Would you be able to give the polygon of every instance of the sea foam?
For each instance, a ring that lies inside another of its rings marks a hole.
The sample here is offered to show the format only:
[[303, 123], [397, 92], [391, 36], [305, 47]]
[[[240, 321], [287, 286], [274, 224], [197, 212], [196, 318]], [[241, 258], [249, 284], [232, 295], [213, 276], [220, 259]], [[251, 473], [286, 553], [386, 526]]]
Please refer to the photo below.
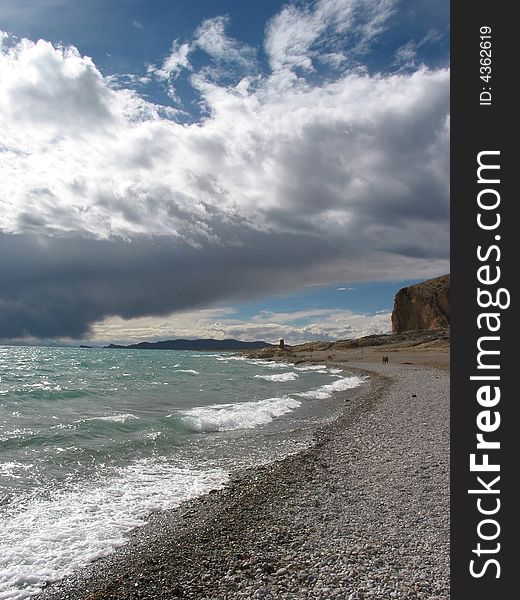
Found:
[[310, 399], [326, 399], [332, 396], [336, 392], [343, 391], [357, 387], [365, 381], [364, 378], [357, 376], [351, 376], [338, 379], [330, 384], [325, 385], [307, 392], [298, 393], [297, 395], [303, 398]]
[[101, 416], [92, 417], [84, 419], [84, 421], [104, 421], [120, 423], [124, 423], [130, 420], [138, 420], [139, 417], [131, 413], [126, 413], [124, 414], [117, 414]]
[[180, 373], [185, 373], [194, 375], [198, 375], [200, 374], [199, 371], [192, 369], [176, 369], [175, 372]]
[[267, 381], [277, 382], [281, 382], [292, 381], [296, 380], [300, 376], [296, 373], [292, 372], [283, 373], [270, 375], [255, 375], [254, 377], [259, 379], [263, 379]]
[[289, 362], [285, 361], [272, 361], [261, 359], [257, 359], [240, 356], [231, 355], [229, 356], [223, 356], [216, 359], [216, 360], [228, 363], [231, 361], [241, 361], [257, 366], [264, 367], [272, 369], [283, 368], [288, 368], [294, 366], [294, 363]]
[[246, 402], [231, 404], [214, 405], [190, 409], [184, 413], [183, 422], [195, 431], [206, 432], [212, 432], [242, 429], [251, 429], [270, 422], [275, 418], [290, 412], [301, 405], [301, 401], [285, 396], [266, 399], [254, 402]]
[[49, 499], [34, 500], [16, 511], [14, 506], [4, 514], [0, 542], [0, 600], [20, 600], [40, 592], [42, 583], [59, 579], [94, 560], [107, 555], [126, 542], [125, 535], [134, 528], [145, 524], [146, 517], [152, 512], [176, 507], [184, 500], [206, 493], [211, 489], [221, 486], [227, 480], [227, 473], [221, 469], [201, 470], [176, 467], [165, 460], [145, 459], [115, 471], [114, 477], [89, 483], [83, 487], [58, 493]]

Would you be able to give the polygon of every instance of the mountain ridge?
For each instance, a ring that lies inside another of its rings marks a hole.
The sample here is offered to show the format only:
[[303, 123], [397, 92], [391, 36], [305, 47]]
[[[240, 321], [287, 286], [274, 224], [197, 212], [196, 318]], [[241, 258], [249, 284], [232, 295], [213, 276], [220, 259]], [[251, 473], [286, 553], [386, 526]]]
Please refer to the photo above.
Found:
[[115, 349], [148, 349], [171, 350], [251, 350], [271, 347], [274, 345], [263, 341], [257, 341], [249, 342], [232, 339], [217, 340], [212, 338], [206, 339], [185, 339], [165, 340], [154, 342], [142, 342], [128, 345], [110, 344], [104, 348]]

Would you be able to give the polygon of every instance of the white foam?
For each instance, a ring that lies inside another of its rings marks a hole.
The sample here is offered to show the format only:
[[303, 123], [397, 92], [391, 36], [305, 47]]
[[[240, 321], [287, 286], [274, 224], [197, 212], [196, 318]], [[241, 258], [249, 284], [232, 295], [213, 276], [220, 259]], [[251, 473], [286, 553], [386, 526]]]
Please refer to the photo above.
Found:
[[27, 437], [33, 434], [33, 429], [26, 427], [20, 427], [22, 428], [14, 427], [16, 428], [3, 432], [0, 436], [0, 441], [6, 441], [11, 439], [22, 438]]
[[123, 423], [130, 420], [138, 420], [139, 417], [131, 413], [127, 413], [123, 414], [117, 414], [102, 416], [98, 416], [85, 419], [85, 421], [92, 421], [96, 420], [103, 421]]
[[52, 385], [49, 381], [45, 380], [41, 383], [25, 384], [21, 385], [17, 388], [11, 388], [15, 391], [24, 391], [28, 390], [30, 391], [34, 390], [34, 391], [38, 390], [49, 391], [61, 391], [62, 387], [58, 384]]
[[186, 373], [195, 375], [199, 375], [200, 374], [197, 370], [189, 369], [176, 369], [175, 372], [182, 373]]
[[296, 366], [295, 369], [301, 371], [321, 371], [327, 368], [326, 365], [303, 365], [301, 366]]
[[271, 361], [260, 359], [251, 359], [251, 363], [255, 365], [269, 368], [273, 369], [280, 368], [288, 368], [294, 366], [294, 363], [281, 361]]
[[337, 368], [331, 368], [327, 371], [331, 374], [336, 375], [343, 372], [343, 369]]
[[278, 398], [271, 398], [254, 402], [245, 402], [233, 404], [212, 405], [204, 407], [199, 407], [185, 411], [183, 421], [196, 431], [207, 432], [225, 431], [241, 429], [251, 429], [257, 426], [271, 422], [274, 418], [284, 415], [301, 405], [301, 401], [285, 396]]
[[30, 463], [23, 463], [16, 461], [6, 461], [4, 462], [0, 462], [0, 474], [2, 477], [21, 478], [22, 476], [20, 472], [25, 471], [32, 469], [34, 465]]
[[278, 374], [268, 375], [256, 375], [253, 377], [269, 381], [278, 382], [293, 381], [299, 377], [298, 373], [290, 372]]
[[356, 376], [351, 376], [349, 377], [341, 378], [330, 384], [325, 385], [310, 391], [297, 394], [298, 396], [309, 399], [325, 399], [331, 397], [336, 392], [343, 391], [354, 388], [358, 386], [366, 380], [364, 378]]
[[230, 355], [231, 356], [221, 356], [217, 357], [217, 360], [220, 361], [228, 362], [231, 360], [241, 361], [245, 361], [248, 360], [247, 357]]
[[263, 359], [254, 359], [242, 356], [236, 356], [230, 355], [232, 356], [219, 357], [215, 360], [226, 362], [228, 362], [232, 360], [246, 362], [253, 365], [258, 366], [265, 367], [273, 369], [280, 368], [287, 368], [292, 367], [294, 363], [283, 361], [271, 361]]
[[175, 507], [183, 501], [207, 492], [212, 488], [221, 487], [228, 475], [221, 469], [203, 471], [176, 467], [164, 460], [146, 459], [116, 471], [114, 477], [93, 483], [84, 488], [60, 493], [50, 499], [35, 501], [19, 507], [11, 507], [3, 519], [0, 541], [0, 600], [20, 600], [41, 592], [41, 583], [59, 579], [98, 558], [110, 554], [114, 548], [126, 543], [125, 534], [144, 523], [147, 516], [152, 512]]

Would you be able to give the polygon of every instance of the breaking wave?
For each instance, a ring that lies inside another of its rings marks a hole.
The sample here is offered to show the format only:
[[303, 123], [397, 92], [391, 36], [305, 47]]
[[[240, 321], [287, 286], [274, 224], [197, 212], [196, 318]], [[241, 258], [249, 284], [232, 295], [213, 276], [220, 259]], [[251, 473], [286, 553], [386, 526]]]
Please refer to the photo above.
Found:
[[246, 402], [231, 404], [214, 405], [203, 407], [196, 407], [185, 412], [182, 419], [186, 425], [195, 431], [204, 432], [210, 432], [227, 431], [241, 429], [251, 429], [270, 422], [274, 419], [292, 411], [301, 405], [301, 401], [285, 396], [278, 398], [271, 398], [254, 402]]

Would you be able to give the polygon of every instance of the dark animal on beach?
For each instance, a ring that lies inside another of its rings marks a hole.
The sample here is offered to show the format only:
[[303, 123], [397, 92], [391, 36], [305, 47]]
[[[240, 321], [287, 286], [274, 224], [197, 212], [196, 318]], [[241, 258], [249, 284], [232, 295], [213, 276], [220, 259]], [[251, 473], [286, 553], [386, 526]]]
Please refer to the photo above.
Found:
[[388, 364], [388, 356], [383, 356], [382, 359], [382, 364]]

